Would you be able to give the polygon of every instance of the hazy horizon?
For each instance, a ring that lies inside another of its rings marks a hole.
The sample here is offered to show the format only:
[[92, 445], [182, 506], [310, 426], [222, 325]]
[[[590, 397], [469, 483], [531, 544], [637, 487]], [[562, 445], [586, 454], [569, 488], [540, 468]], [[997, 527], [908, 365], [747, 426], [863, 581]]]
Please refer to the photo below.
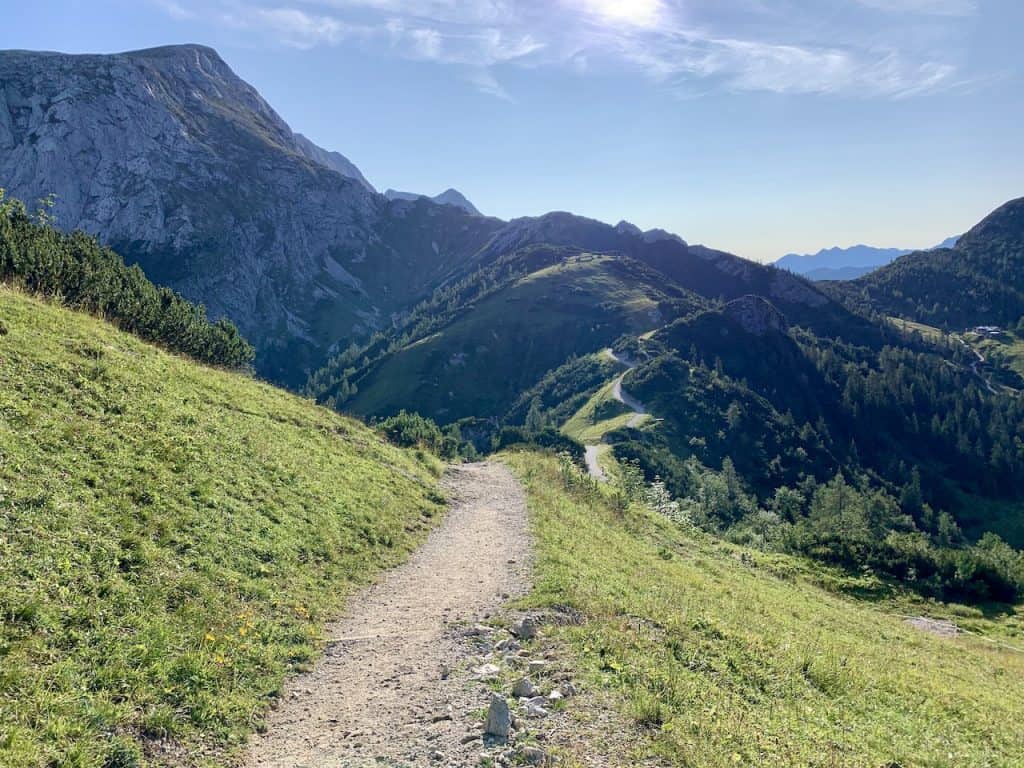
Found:
[[912, 249], [928, 247], [965, 230], [1004, 201], [1024, 194], [1024, 169], [1015, 128], [1024, 116], [1022, 78], [1013, 30], [1024, 24], [1024, 9], [1008, 2], [961, 0], [841, 0], [826, 11], [807, 1], [757, 2], [563, 0], [549, 3], [496, 0], [304, 0], [284, 4], [247, 0], [157, 0], [141, 3], [101, 0], [88, 6], [55, 0], [20, 9], [0, 31], [0, 47], [110, 53], [186, 41], [214, 46], [238, 74], [252, 84], [296, 131], [352, 160], [375, 186], [433, 194], [454, 186], [486, 214], [508, 219], [563, 209], [612, 223], [622, 219], [762, 261], [856, 244]]

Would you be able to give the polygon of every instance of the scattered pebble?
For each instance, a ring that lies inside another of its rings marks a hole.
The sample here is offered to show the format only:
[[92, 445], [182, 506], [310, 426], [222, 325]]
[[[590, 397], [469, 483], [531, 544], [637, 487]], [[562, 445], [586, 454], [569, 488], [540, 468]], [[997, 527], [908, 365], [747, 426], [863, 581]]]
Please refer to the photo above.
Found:
[[484, 680], [496, 678], [501, 672], [501, 668], [495, 664], [487, 663], [473, 669], [473, 673], [480, 679]]
[[539, 695], [540, 691], [532, 681], [528, 678], [520, 678], [514, 685], [512, 691], [514, 697], [531, 699]]

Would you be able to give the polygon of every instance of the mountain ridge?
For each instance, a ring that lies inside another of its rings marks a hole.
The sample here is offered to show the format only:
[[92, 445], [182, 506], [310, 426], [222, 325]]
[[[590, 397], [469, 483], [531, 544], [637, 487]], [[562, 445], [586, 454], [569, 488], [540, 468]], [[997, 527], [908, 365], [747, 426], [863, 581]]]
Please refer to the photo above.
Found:
[[239, 78], [212, 48], [186, 44], [110, 55], [0, 52], [0, 179], [13, 195], [29, 201], [55, 193], [52, 214], [60, 227], [83, 229], [143, 268], [148, 277], [207, 307], [212, 318], [230, 317], [257, 349], [256, 371], [273, 381], [297, 388], [342, 348], [393, 328], [413, 307], [436, 291], [524, 245], [544, 243], [637, 258], [701, 295], [735, 298], [748, 293], [765, 293], [795, 322], [815, 323], [831, 313], [833, 324], [841, 308], [804, 280], [720, 251], [693, 245], [663, 230], [642, 231], [622, 221], [617, 227], [565, 213], [503, 221], [467, 212], [451, 190], [441, 195], [449, 205], [422, 198], [390, 201], [377, 194], [345, 156], [323, 150], [294, 132], [253, 87]]
[[389, 188], [383, 194], [390, 201], [400, 200], [410, 202], [423, 198], [430, 200], [435, 203], [443, 205], [450, 205], [460, 208], [468, 213], [475, 215], [482, 215], [478, 209], [460, 192], [453, 188], [449, 188], [437, 195], [433, 196], [401, 191]]
[[[335, 170], [341, 160], [298, 138], [280, 116], [210, 48], [187, 44], [110, 55], [0, 52], [0, 181], [13, 195], [29, 201], [56, 194], [52, 214], [60, 227], [93, 233], [153, 279], [206, 306], [212, 318], [230, 317], [257, 348], [256, 370], [272, 380], [298, 387], [340, 341], [388, 327], [391, 314], [420, 299], [485, 242], [497, 225], [496, 220], [472, 217], [451, 206], [398, 208], [358, 180]], [[417, 265], [406, 279], [403, 265]]]

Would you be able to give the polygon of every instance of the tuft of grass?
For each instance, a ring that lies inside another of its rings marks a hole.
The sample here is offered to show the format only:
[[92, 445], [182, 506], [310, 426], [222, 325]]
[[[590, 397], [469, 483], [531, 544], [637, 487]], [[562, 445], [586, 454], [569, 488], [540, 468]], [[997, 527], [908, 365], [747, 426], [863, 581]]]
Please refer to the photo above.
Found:
[[58, 308], [0, 286], [0, 313], [9, 332], [0, 338], [0, 766], [80, 766], [84, 768], [219, 764], [260, 724], [286, 673], [306, 668], [318, 654], [323, 623], [340, 610], [352, 589], [405, 558], [434, 522], [443, 500], [436, 486], [437, 460], [394, 448], [358, 423], [250, 378], [204, 367], [156, 349], [94, 318]]
[[662, 727], [667, 720], [667, 714], [665, 706], [657, 696], [649, 692], [641, 691], [632, 695], [629, 701], [627, 709], [631, 718], [636, 725], [641, 728], [657, 729]]
[[[612, 490], [591, 484], [567, 488], [554, 457], [520, 451], [503, 457], [525, 483], [536, 546], [535, 587], [525, 607], [570, 606], [589, 617], [585, 625], [550, 628], [555, 640], [566, 647], [587, 684], [606, 689], [647, 736], [637, 741], [638, 752], [660, 754], [669, 764], [700, 766], [785, 766], [845, 768], [899, 764], [906, 767], [1019, 766], [1024, 750], [1024, 655], [971, 634], [942, 640], [905, 625], [893, 603], [869, 602], [822, 588], [832, 578], [818, 566], [776, 554], [763, 555], [681, 527], [642, 508], [616, 506]], [[970, 629], [1000, 638], [1013, 635], [1016, 617], [988, 618], [973, 614]], [[934, 605], [934, 610], [956, 615], [958, 607]]]

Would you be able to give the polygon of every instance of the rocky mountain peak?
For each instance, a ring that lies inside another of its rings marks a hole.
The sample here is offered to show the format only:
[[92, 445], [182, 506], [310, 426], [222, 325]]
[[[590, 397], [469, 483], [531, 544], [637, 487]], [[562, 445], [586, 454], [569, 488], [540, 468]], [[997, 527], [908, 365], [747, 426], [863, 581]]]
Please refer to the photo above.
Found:
[[[303, 368], [319, 365], [332, 344], [349, 334], [367, 333], [385, 324], [390, 301], [421, 299], [426, 285], [404, 286], [393, 277], [457, 260], [486, 241], [493, 224], [463, 227], [451, 207], [431, 206], [441, 215], [408, 221], [390, 221], [383, 201], [340, 154], [326, 152], [294, 132], [253, 87], [238, 77], [214, 50], [189, 44], [109, 55], [80, 55], [0, 51], [0, 187], [28, 203], [54, 193], [54, 216], [59, 227], [86, 231], [142, 267], [149, 278], [205, 305], [212, 317], [229, 316], [258, 350], [257, 369], [268, 378], [298, 385], [306, 377]], [[391, 246], [390, 235], [417, 226], [425, 231], [398, 235], [399, 247]], [[368, 286], [379, 274], [392, 274], [385, 288]], [[372, 266], [379, 261], [395, 262], [391, 270]], [[449, 225], [455, 234], [430, 229]]]
[[447, 205], [453, 205], [475, 215], [480, 215], [480, 211], [460, 192], [453, 188], [449, 188], [433, 198], [434, 202]]
[[678, 235], [659, 228], [656, 228], [645, 231], [642, 236], [645, 243], [656, 243], [666, 241], [673, 241], [683, 246], [687, 246], [686, 241]]
[[727, 303], [724, 308], [724, 314], [731, 319], [750, 335], [763, 336], [773, 330], [784, 334], [788, 329], [788, 323], [783, 315], [772, 304], [762, 297], [754, 295], [747, 295]]
[[429, 200], [440, 205], [451, 205], [473, 215], [482, 215], [478, 209], [461, 193], [454, 188], [450, 188], [439, 194], [432, 197], [418, 193], [401, 191], [389, 188], [384, 192], [384, 196], [390, 201], [399, 201], [414, 202], [422, 198]]

